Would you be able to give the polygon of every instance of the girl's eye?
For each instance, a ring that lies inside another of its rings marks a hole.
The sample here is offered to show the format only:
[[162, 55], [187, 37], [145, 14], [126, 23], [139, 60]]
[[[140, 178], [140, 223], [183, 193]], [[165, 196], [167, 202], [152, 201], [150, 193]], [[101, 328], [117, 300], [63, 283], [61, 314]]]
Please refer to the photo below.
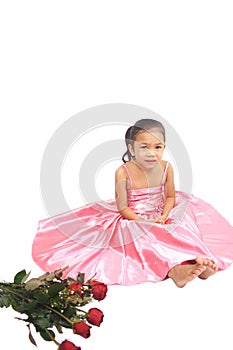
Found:
[[[149, 148], [145, 145], [143, 145], [139, 147], [141, 148], [139, 149], [145, 149]], [[154, 149], [159, 149], [163, 148], [159, 145], [154, 147], [156, 148]]]

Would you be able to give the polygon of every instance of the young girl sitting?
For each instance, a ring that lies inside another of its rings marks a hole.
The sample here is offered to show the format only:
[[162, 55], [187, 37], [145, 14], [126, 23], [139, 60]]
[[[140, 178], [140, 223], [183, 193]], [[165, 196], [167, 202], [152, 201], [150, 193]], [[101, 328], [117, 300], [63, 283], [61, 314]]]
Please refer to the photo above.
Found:
[[63, 276], [76, 276], [79, 271], [84, 272], [87, 279], [95, 275], [97, 279], [107, 284], [131, 285], [146, 282], [157, 282], [170, 277], [178, 287], [183, 287], [189, 282], [197, 278], [206, 279], [217, 271], [225, 269], [233, 263], [233, 228], [211, 205], [198, 198], [180, 191], [175, 191], [172, 166], [162, 158], [165, 147], [165, 130], [161, 123], [152, 119], [141, 119], [128, 129], [125, 136], [127, 150], [123, 157], [123, 164], [116, 170], [115, 179], [116, 196], [115, 200], [103, 201], [89, 204], [77, 209], [40, 221], [38, 232], [33, 243], [32, 254], [36, 263], [45, 271], [50, 271], [69, 265]]

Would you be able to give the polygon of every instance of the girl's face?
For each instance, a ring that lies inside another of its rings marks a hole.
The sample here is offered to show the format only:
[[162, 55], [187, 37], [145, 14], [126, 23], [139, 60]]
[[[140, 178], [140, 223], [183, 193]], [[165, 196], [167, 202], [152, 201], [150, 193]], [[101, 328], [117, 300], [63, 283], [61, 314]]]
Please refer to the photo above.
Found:
[[142, 131], [137, 134], [133, 146], [129, 144], [129, 150], [131, 154], [135, 157], [135, 161], [144, 169], [151, 169], [161, 161], [165, 147], [163, 135], [160, 130], [156, 128], [149, 131]]

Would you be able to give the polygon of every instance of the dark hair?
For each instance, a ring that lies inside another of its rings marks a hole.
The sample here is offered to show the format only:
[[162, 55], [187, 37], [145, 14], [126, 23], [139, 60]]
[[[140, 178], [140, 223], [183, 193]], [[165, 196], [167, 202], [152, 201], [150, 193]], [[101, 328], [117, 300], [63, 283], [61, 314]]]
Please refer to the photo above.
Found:
[[122, 159], [123, 162], [126, 163], [125, 156], [127, 156], [129, 161], [133, 158], [131, 154], [128, 149], [128, 145], [130, 144], [133, 146], [135, 140], [138, 133], [142, 131], [149, 131], [154, 128], [159, 128], [163, 136], [165, 143], [165, 131], [164, 127], [161, 122], [158, 121], [153, 119], [142, 119], [137, 121], [134, 125], [129, 127], [126, 132], [125, 137], [125, 141], [127, 149], [127, 151], [123, 154]]

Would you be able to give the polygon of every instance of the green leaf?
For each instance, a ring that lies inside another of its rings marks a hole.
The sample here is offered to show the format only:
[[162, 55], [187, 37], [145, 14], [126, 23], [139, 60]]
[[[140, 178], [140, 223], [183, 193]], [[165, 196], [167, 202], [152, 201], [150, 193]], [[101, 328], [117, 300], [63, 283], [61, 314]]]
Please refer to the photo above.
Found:
[[39, 291], [35, 291], [33, 295], [33, 297], [37, 300], [38, 300], [39, 303], [44, 305], [47, 304], [48, 301], [50, 297], [45, 291], [37, 290]]
[[24, 313], [25, 310], [27, 310], [27, 302], [25, 301], [21, 301], [21, 302], [18, 300], [13, 300], [12, 305], [13, 310], [14, 310], [20, 313]]
[[[54, 325], [59, 325], [60, 327], [71, 328], [72, 328], [72, 323], [71, 323], [66, 320], [61, 316], [56, 314], [56, 313], [53, 312], [51, 315], [51, 323]], [[65, 317], [64, 313], [63, 314]]]
[[38, 302], [34, 300], [23, 300], [19, 301], [15, 300], [12, 303], [12, 308], [16, 311], [20, 313], [25, 313], [28, 315], [29, 315], [35, 311], [36, 312], [38, 312]]
[[63, 313], [66, 317], [70, 319], [71, 318], [76, 315], [76, 308], [75, 306], [73, 307], [69, 305], [64, 311]]
[[77, 278], [77, 282], [81, 284], [83, 284], [84, 283], [85, 275], [84, 273], [80, 273], [79, 271]]
[[16, 299], [12, 299], [11, 305], [13, 309], [13, 310], [18, 311], [18, 309], [19, 301]]
[[46, 273], [40, 276], [39, 279], [42, 281], [46, 281], [50, 282], [48, 281], [53, 281], [54, 277], [55, 279], [55, 274], [53, 271], [52, 273], [46, 272]]
[[50, 319], [42, 316], [43, 317], [38, 316], [37, 318], [33, 318], [33, 324], [39, 328], [39, 331], [42, 331], [40, 330], [48, 327], [52, 325], [51, 324]]
[[39, 286], [44, 285], [44, 281], [42, 281], [37, 278], [33, 278], [31, 279], [27, 282], [25, 284], [25, 288], [28, 292], [29, 290], [31, 291], [37, 289]]
[[11, 306], [11, 302], [12, 300], [11, 296], [6, 295], [2, 295], [1, 297], [0, 295], [0, 307], [6, 307], [6, 308], [10, 306]]
[[64, 283], [57, 282], [55, 283], [49, 287], [48, 291], [48, 295], [49, 293], [50, 297], [53, 297], [59, 293], [57, 292], [59, 292], [64, 289], [65, 285], [64, 287]]
[[17, 284], [21, 284], [23, 279], [27, 274], [25, 269], [21, 271], [16, 274], [14, 278], [14, 283]]
[[44, 330], [41, 330], [40, 333], [41, 336], [44, 340], [49, 341], [53, 341], [51, 340], [55, 339], [55, 334], [52, 330], [48, 329]]
[[21, 284], [25, 283], [29, 276], [31, 272], [30, 270], [30, 272], [26, 274], [23, 278], [21, 282]]
[[27, 307], [27, 311], [30, 313], [35, 310], [38, 310], [38, 302], [34, 300], [30, 300], [28, 303]]

